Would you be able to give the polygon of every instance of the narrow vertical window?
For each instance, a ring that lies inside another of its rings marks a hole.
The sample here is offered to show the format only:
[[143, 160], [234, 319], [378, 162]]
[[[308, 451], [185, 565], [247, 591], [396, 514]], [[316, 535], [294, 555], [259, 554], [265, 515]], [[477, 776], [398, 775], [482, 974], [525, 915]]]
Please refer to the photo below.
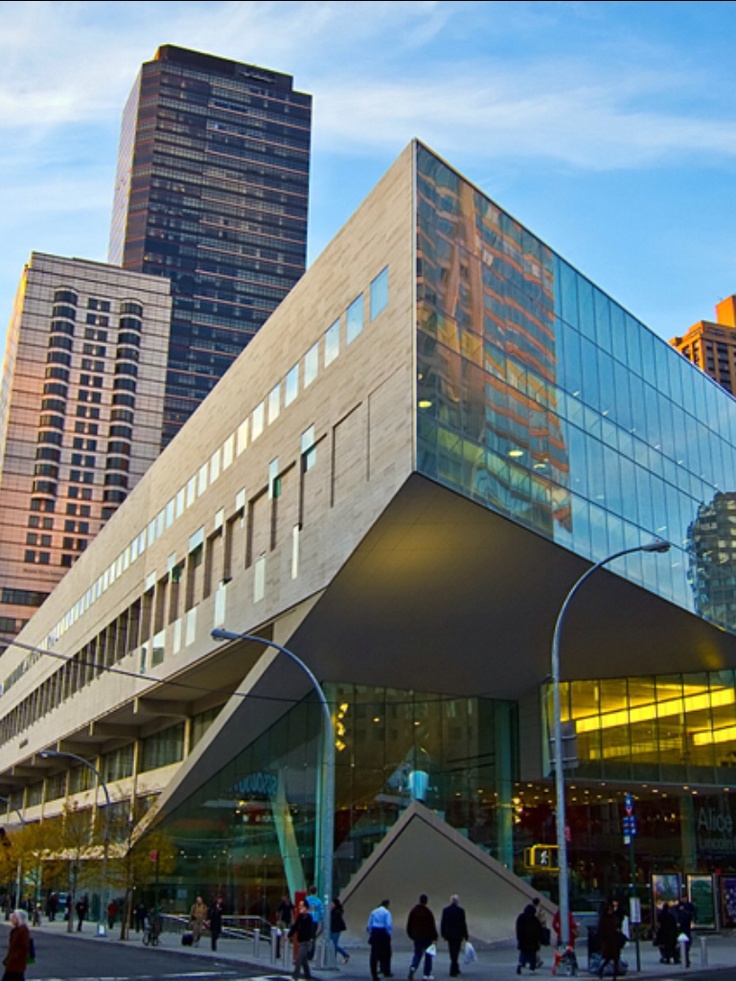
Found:
[[363, 316], [364, 298], [362, 292], [350, 305], [347, 310], [346, 321], [346, 341], [349, 345], [363, 330]]
[[371, 283], [370, 290], [370, 318], [372, 322], [388, 305], [388, 266], [386, 266]]
[[340, 320], [338, 318], [325, 333], [324, 356], [324, 362], [325, 368], [337, 358], [339, 351]]
[[318, 373], [318, 343], [315, 343], [307, 352], [304, 359], [304, 385], [306, 389], [316, 378]]
[[286, 377], [285, 382], [285, 406], [290, 405], [296, 398], [298, 393], [299, 367], [297, 363], [291, 368]]

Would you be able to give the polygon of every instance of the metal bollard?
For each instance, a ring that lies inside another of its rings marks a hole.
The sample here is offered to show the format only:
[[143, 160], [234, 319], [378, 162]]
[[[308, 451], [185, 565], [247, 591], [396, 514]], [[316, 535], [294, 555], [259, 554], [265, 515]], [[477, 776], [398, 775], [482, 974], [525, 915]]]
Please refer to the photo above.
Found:
[[275, 964], [281, 955], [281, 945], [282, 937], [281, 930], [277, 927], [273, 927], [271, 931], [271, 945], [270, 943], [271, 951], [271, 965]]
[[708, 963], [707, 937], [704, 935], [699, 936], [700, 946], [700, 950], [701, 966], [706, 967]]
[[253, 932], [253, 954], [257, 957], [259, 953], [260, 937], [260, 928], [255, 928]]

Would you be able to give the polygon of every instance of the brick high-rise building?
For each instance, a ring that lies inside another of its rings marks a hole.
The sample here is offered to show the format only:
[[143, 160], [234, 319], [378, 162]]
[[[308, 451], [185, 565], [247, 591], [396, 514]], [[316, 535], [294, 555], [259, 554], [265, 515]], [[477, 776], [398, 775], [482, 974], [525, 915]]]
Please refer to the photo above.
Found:
[[736, 394], [736, 296], [732, 295], [716, 305], [716, 322], [701, 321], [692, 326], [685, 335], [672, 338], [670, 343], [686, 357], [718, 382], [730, 393]]
[[163, 441], [166, 445], [305, 271], [311, 122], [311, 95], [292, 90], [292, 76], [166, 44], [142, 68], [124, 111], [109, 254], [110, 261], [128, 269], [169, 278], [172, 284], [173, 310], [166, 380]]

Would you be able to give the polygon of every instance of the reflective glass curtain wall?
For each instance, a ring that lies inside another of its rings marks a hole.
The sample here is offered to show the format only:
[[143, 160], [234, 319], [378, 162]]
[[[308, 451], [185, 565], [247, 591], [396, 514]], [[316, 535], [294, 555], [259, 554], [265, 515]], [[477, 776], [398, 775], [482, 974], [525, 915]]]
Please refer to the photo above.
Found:
[[[517, 757], [515, 707], [507, 703], [475, 698], [450, 698], [434, 694], [347, 685], [326, 685], [327, 698], [335, 707], [336, 744], [335, 869], [337, 888], [343, 887], [413, 800], [423, 801], [480, 846], [496, 854], [501, 846], [511, 848], [510, 829], [506, 829]], [[193, 892], [222, 890], [232, 908], [248, 912], [274, 906], [283, 893], [311, 883], [314, 875], [315, 796], [322, 710], [311, 696], [293, 709], [189, 798], [163, 825], [176, 842], [178, 857], [176, 875]]]
[[708, 592], [734, 579], [736, 517], [726, 539], [708, 519], [714, 506], [736, 487], [736, 401], [454, 171], [419, 145], [417, 156], [418, 470], [593, 561], [659, 535], [675, 545], [668, 559], [644, 565], [637, 553], [617, 562], [617, 569], [633, 582], [704, 616], [718, 609], [720, 625], [736, 630], [736, 606], [709, 602]]

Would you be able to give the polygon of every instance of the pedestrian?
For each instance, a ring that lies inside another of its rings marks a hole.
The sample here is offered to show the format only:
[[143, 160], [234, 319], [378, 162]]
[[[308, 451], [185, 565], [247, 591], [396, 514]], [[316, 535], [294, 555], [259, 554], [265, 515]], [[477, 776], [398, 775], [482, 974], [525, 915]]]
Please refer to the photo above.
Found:
[[88, 906], [86, 896], [82, 896], [76, 903], [75, 908], [78, 920], [77, 927], [77, 931], [81, 933], [83, 923], [86, 918]]
[[208, 913], [208, 923], [211, 939], [211, 948], [214, 952], [217, 948], [217, 942], [222, 932], [223, 910], [223, 900], [221, 896], [218, 896], [214, 903], [210, 907]]
[[692, 938], [692, 928], [696, 913], [694, 905], [690, 901], [680, 899], [674, 912], [680, 936], [684, 935], [688, 939], [685, 943], [685, 966], [690, 968], [690, 954]]
[[609, 903], [605, 908], [599, 920], [598, 929], [601, 951], [601, 961], [598, 972], [599, 979], [603, 977], [604, 970], [609, 963], [613, 963], [613, 980], [617, 978], [620, 967], [619, 961], [622, 942], [621, 922], [613, 905]]
[[310, 959], [314, 958], [316, 941], [317, 937], [322, 933], [324, 917], [324, 904], [318, 895], [316, 886], [312, 885], [309, 890], [305, 901], [312, 920], [312, 944], [310, 952]]
[[458, 961], [461, 948], [463, 943], [468, 940], [468, 932], [465, 911], [459, 904], [459, 898], [457, 894], [453, 894], [450, 898], [450, 904], [443, 909], [440, 926], [440, 932], [443, 939], [447, 942], [450, 960], [450, 977], [456, 977], [461, 974]]
[[291, 925], [294, 912], [294, 907], [288, 895], [283, 895], [277, 910], [277, 921], [284, 930], [288, 930]]
[[420, 894], [418, 902], [409, 913], [406, 929], [407, 935], [414, 945], [414, 952], [408, 974], [410, 981], [413, 977], [422, 958], [424, 956], [423, 978], [427, 981], [433, 981], [433, 955], [427, 951], [438, 939], [435, 918], [428, 906], [428, 898], [426, 894]]
[[541, 932], [534, 905], [529, 903], [517, 918], [516, 923], [516, 931], [517, 947], [519, 951], [519, 960], [516, 971], [517, 975], [521, 975], [523, 967], [528, 966], [533, 974], [536, 969], [541, 937]]
[[47, 905], [47, 917], [51, 923], [55, 921], [56, 914], [58, 907], [58, 893], [55, 892], [51, 892], [48, 898]]
[[388, 899], [383, 899], [379, 905], [371, 911], [367, 924], [368, 939], [371, 947], [370, 958], [370, 970], [372, 981], [378, 981], [379, 973], [385, 978], [393, 977], [391, 970], [391, 953], [392, 917], [389, 909], [390, 903]]
[[658, 915], [658, 928], [655, 943], [660, 949], [660, 963], [677, 963], [678, 958], [677, 945], [677, 921], [667, 902], [663, 906]]
[[289, 928], [288, 933], [289, 938], [296, 940], [296, 948], [292, 978], [297, 981], [301, 970], [307, 981], [313, 977], [310, 970], [309, 957], [313, 942], [313, 920], [305, 900], [301, 900], [298, 904], [296, 918]]
[[12, 927], [9, 935], [8, 948], [4, 962], [5, 970], [2, 981], [24, 981], [26, 968], [29, 960], [31, 947], [30, 932], [28, 926], [28, 917], [25, 910], [17, 909], [10, 916]]
[[108, 904], [107, 909], [108, 929], [113, 929], [117, 917], [118, 911], [118, 907], [116, 902], [113, 898]]
[[140, 932], [145, 929], [145, 924], [147, 912], [146, 906], [142, 901], [136, 904], [134, 911], [135, 929], [136, 932]]
[[[540, 932], [540, 942], [541, 946], [549, 946], [551, 938], [550, 928], [547, 924], [547, 913], [542, 905], [539, 897], [536, 897], [531, 901], [535, 908], [537, 918], [539, 922]], [[537, 968], [543, 967], [543, 962], [539, 955], [537, 961]]]
[[334, 946], [336, 959], [338, 954], [343, 958], [343, 964], [347, 964], [350, 960], [350, 956], [346, 950], [340, 946], [339, 941], [341, 934], [347, 929], [344, 917], [344, 909], [339, 899], [335, 898], [330, 905], [330, 939]]
[[208, 917], [208, 912], [207, 907], [201, 896], [197, 896], [189, 911], [189, 927], [192, 934], [192, 942], [193, 946], [198, 946], [202, 934], [205, 928], [205, 923]]

